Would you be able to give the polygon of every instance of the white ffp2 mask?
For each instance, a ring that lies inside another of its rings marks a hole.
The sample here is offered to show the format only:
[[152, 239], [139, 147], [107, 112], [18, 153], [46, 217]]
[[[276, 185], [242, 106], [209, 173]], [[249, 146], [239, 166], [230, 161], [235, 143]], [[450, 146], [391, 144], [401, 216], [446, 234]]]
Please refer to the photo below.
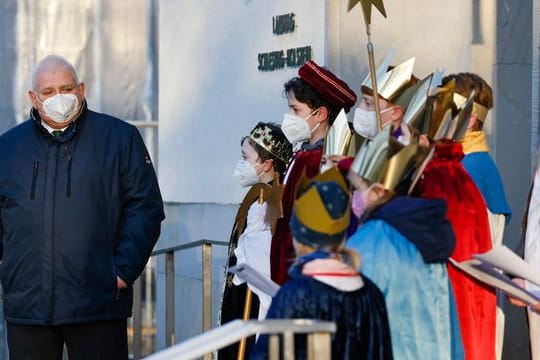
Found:
[[281, 129], [289, 142], [292, 144], [294, 144], [306, 141], [311, 138], [311, 131], [309, 126], [306, 120], [298, 116], [287, 113], [283, 115], [283, 120], [281, 125]]
[[[376, 115], [375, 111], [370, 111], [364, 110], [359, 107], [356, 107], [354, 112], [353, 125], [354, 130], [360, 135], [366, 138], [371, 139], [378, 134], [378, 127]], [[380, 115], [388, 111], [393, 109], [393, 107], [380, 111]]]
[[78, 99], [76, 95], [72, 94], [57, 94], [49, 98], [48, 98], [42, 102], [43, 108], [45, 115], [55, 122], [60, 123], [64, 123], [68, 121], [76, 111], [78, 107]]
[[233, 173], [233, 176], [238, 178], [241, 186], [245, 187], [253, 185], [259, 182], [259, 177], [255, 168], [251, 163], [246, 160], [242, 159], [237, 163]]

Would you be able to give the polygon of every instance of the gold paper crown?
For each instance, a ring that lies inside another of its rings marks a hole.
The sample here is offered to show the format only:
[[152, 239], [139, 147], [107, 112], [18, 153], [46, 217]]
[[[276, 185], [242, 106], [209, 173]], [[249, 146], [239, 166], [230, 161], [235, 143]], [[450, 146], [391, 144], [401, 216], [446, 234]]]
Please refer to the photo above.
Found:
[[470, 121], [471, 114], [474, 108], [474, 101], [475, 91], [473, 90], [470, 95], [468, 99], [459, 107], [458, 112], [451, 122], [447, 132], [446, 137], [458, 141], [460, 141], [465, 134]]
[[292, 156], [292, 145], [287, 140], [284, 135], [276, 133], [276, 131], [263, 123], [258, 123], [254, 129], [250, 132], [250, 138], [264, 149], [277, 158], [287, 164]]
[[[379, 66], [376, 72], [377, 89], [380, 96], [386, 100], [392, 103], [408, 88], [412, 85], [413, 73], [415, 58], [411, 58], [388, 71], [388, 56]], [[368, 93], [372, 90], [373, 86], [371, 82], [370, 74], [368, 74], [362, 84], [362, 91]]]
[[[472, 113], [479, 121], [484, 122], [487, 116], [489, 109], [482, 105], [476, 102], [473, 102]], [[465, 97], [457, 93], [454, 93], [454, 95], [453, 99], [455, 103], [458, 108], [462, 106], [468, 99]]]
[[400, 143], [391, 136], [388, 126], [370, 142], [362, 146], [351, 167], [352, 171], [371, 183], [380, 183], [388, 190], [395, 191], [404, 181], [412, 179], [418, 163], [419, 151], [420, 149], [417, 143], [412, 143], [406, 146]]
[[[475, 91], [473, 90], [466, 102], [462, 103], [455, 116], [452, 116], [452, 101], [450, 104], [446, 104], [450, 95], [447, 88], [443, 90], [444, 94], [442, 98], [445, 103], [440, 105], [439, 101], [435, 103], [435, 107], [434, 118], [437, 113], [436, 107], [441, 105], [441, 109], [444, 110], [446, 105], [447, 108], [436, 132], [432, 137], [435, 140], [439, 140], [445, 138], [455, 140], [457, 141], [461, 139], [466, 132], [470, 119], [473, 106]], [[450, 81], [454, 83], [454, 80]]]
[[384, 127], [381, 132], [374, 137], [371, 141], [363, 143], [358, 152], [351, 166], [351, 171], [353, 171], [360, 176], [371, 182], [379, 182], [385, 170], [387, 157], [387, 153], [389, 145], [390, 127]]
[[305, 173], [303, 173], [297, 185], [296, 190], [296, 195], [300, 194], [306, 190], [312, 181], [321, 182], [334, 181], [342, 188], [346, 191], [348, 191], [348, 186], [340, 171], [335, 167], [333, 167], [322, 173], [317, 174], [315, 177], [311, 178], [307, 177]]
[[352, 136], [352, 133], [349, 126], [346, 115], [344, 110], [342, 109], [337, 116], [335, 120], [330, 128], [327, 133], [323, 152], [324, 155], [347, 155]]
[[455, 87], [456, 83], [454, 78], [443, 86], [438, 88], [436, 93], [428, 100], [427, 108], [427, 119], [428, 123], [427, 130], [427, 135], [432, 138], [438, 140], [441, 133], [440, 128], [445, 124], [452, 119], [452, 113], [454, 104], [453, 101], [453, 95], [455, 91]]
[[395, 103], [407, 109], [403, 116], [402, 121], [421, 133], [425, 133], [426, 131], [427, 124], [425, 120], [426, 104], [433, 77], [432, 73], [422, 80], [409, 88], [404, 92]]
[[294, 205], [294, 214], [302, 224], [311, 230], [324, 234], [335, 235], [345, 231], [348, 228], [350, 219], [350, 211], [344, 211], [342, 217], [334, 218], [330, 215], [317, 187], [311, 185], [314, 183], [327, 183], [331, 182], [336, 183], [343, 192], [340, 196], [346, 197], [341, 199], [347, 203], [346, 209], [349, 209], [350, 199], [347, 184], [337, 167], [333, 167], [309, 180], [303, 173], [297, 187], [297, 198]]

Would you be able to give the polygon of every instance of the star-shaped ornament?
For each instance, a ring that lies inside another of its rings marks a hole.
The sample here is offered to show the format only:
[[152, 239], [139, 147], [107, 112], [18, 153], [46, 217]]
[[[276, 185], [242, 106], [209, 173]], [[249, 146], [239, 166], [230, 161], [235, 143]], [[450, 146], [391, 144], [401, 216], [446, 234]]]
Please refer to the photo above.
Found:
[[385, 18], [386, 18], [386, 13], [384, 7], [383, 0], [349, 0], [348, 12], [349, 11], [360, 2], [361, 4], [365, 19], [367, 24], [370, 25], [371, 23], [371, 5], [374, 5]]

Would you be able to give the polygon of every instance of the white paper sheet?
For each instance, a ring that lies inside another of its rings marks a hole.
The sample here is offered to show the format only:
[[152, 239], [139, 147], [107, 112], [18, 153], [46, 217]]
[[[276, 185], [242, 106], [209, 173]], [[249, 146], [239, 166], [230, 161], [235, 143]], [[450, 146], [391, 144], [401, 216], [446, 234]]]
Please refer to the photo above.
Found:
[[476, 259], [460, 262], [455, 261], [454, 259], [450, 258], [450, 262], [457, 267], [480, 281], [499, 289], [509, 296], [516, 298], [530, 305], [536, 304], [540, 302], [540, 298], [529, 292], [515, 283], [505, 275], [501, 273], [495, 268], [488, 264]]
[[533, 266], [527, 263], [520, 257], [505, 246], [503, 245], [494, 248], [490, 251], [483, 254], [475, 254], [473, 257], [480, 260], [485, 263], [489, 264], [505, 272], [532, 282], [540, 286], [540, 271]]
[[244, 281], [250, 284], [272, 297], [279, 291], [280, 286], [269, 278], [263, 275], [259, 272], [247, 264], [238, 264], [230, 268], [229, 267], [229, 272], [237, 275]]

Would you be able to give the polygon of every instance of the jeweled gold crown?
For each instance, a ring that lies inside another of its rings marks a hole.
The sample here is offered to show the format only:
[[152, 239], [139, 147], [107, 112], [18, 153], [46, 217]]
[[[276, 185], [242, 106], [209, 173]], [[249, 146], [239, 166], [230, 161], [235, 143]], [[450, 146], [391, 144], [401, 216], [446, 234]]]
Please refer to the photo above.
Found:
[[263, 123], [258, 123], [254, 129], [250, 132], [250, 138], [264, 149], [277, 158], [287, 164], [292, 156], [292, 145], [287, 140], [283, 133], [280, 133]]

